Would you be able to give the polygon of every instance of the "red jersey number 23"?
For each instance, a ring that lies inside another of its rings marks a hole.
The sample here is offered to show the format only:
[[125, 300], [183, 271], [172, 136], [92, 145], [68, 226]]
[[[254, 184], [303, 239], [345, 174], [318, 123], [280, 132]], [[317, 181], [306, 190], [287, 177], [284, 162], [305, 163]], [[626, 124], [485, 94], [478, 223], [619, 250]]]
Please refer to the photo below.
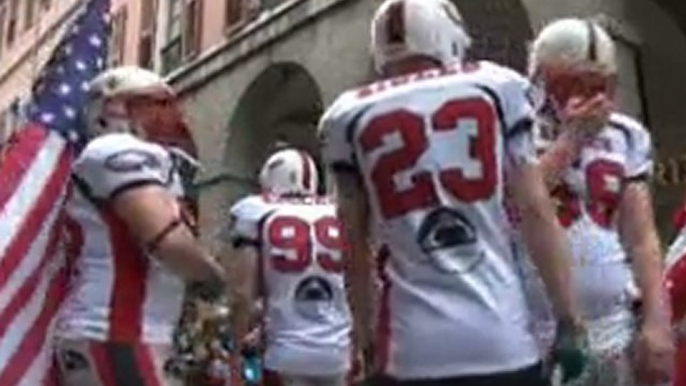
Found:
[[478, 132], [469, 139], [469, 157], [481, 163], [481, 176], [468, 178], [460, 167], [448, 168], [439, 171], [438, 178], [442, 187], [459, 201], [472, 202], [489, 198], [494, 194], [497, 184], [496, 132], [496, 114], [492, 105], [481, 98], [450, 100], [432, 113], [430, 119], [431, 126], [428, 131], [425, 119], [422, 115], [403, 109], [394, 110], [372, 119], [364, 129], [359, 139], [363, 152], [369, 153], [384, 145], [384, 140], [391, 135], [399, 135], [402, 141], [402, 147], [382, 155], [372, 171], [371, 176], [383, 216], [388, 219], [404, 215], [412, 211], [427, 208], [439, 204], [439, 199], [431, 171], [419, 169], [411, 173], [411, 186], [400, 189], [395, 182], [399, 173], [407, 172], [414, 169], [421, 156], [430, 149], [429, 132], [439, 133], [466, 129], [459, 121], [466, 120], [476, 121]]

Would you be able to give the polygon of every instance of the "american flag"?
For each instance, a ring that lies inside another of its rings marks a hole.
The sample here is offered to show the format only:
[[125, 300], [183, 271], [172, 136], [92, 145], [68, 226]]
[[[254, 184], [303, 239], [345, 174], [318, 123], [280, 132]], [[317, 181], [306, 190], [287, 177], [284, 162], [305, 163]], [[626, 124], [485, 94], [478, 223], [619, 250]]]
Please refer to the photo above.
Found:
[[104, 68], [107, 50], [109, 0], [92, 0], [79, 4], [81, 9], [53, 52], [34, 85], [26, 123], [13, 137], [0, 164], [0, 386], [34, 386], [54, 381], [51, 352], [51, 332], [58, 309], [65, 295], [68, 277], [67, 253], [60, 253], [66, 223], [62, 209], [67, 194], [72, 155], [85, 137], [79, 114], [87, 96], [88, 82]]

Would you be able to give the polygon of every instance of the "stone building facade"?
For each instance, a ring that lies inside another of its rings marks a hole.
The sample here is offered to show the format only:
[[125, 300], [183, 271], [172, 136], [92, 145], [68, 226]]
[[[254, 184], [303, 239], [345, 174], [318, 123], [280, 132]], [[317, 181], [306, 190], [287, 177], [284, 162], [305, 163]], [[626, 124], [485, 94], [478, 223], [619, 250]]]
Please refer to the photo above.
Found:
[[[368, 49], [369, 21], [380, 0], [112, 0], [114, 27], [110, 43], [113, 64], [139, 64], [164, 73], [180, 92], [193, 130], [193, 135], [204, 169], [199, 179], [202, 224], [208, 236], [223, 219], [224, 212], [236, 198], [254, 190], [257, 170], [276, 140], [285, 140], [317, 153], [316, 124], [322, 111], [345, 89], [363, 84], [374, 77]], [[528, 45], [537, 30], [552, 19], [569, 15], [601, 18], [617, 42], [620, 65], [620, 103], [623, 110], [640, 118], [652, 130], [658, 162], [655, 187], [658, 222], [664, 237], [670, 236], [669, 215], [682, 200], [686, 181], [686, 109], [683, 101], [686, 89], [686, 4], [681, 0], [452, 0], [458, 5], [475, 40], [472, 56], [495, 60], [525, 71]], [[80, 0], [0, 0], [0, 131], [8, 126], [6, 117], [29, 90], [32, 81]], [[9, 41], [9, 32], [18, 33]]]
[[[373, 76], [368, 47], [369, 21], [379, 0], [291, 0], [280, 2], [243, 26], [242, 30], [225, 38], [197, 58], [172, 72], [170, 78], [181, 94], [195, 130], [194, 135], [205, 169], [200, 181], [202, 224], [208, 230], [222, 221], [223, 212], [235, 199], [255, 189], [256, 172], [275, 141], [283, 139], [317, 153], [316, 124], [321, 112], [341, 91], [367, 82]], [[537, 30], [549, 20], [569, 15], [600, 18], [617, 41], [620, 64], [620, 103], [623, 110], [642, 119], [651, 129], [659, 162], [656, 181], [656, 203], [659, 225], [665, 238], [669, 236], [669, 215], [681, 200], [684, 188], [684, 134], [686, 115], [682, 95], [686, 95], [686, 53], [685, 16], [678, 3], [648, 0], [579, 0], [572, 2], [556, 0], [454, 0], [462, 12], [468, 27], [476, 42], [473, 57], [493, 59], [525, 71], [528, 44]]]

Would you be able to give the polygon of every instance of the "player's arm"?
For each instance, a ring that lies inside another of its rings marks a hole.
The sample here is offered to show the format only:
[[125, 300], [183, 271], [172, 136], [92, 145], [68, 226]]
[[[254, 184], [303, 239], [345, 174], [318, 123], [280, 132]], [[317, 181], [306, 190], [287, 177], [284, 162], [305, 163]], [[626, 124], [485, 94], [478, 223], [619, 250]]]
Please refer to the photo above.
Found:
[[200, 291], [210, 296], [220, 294], [223, 290], [224, 274], [219, 264], [203, 249], [182, 217], [183, 215], [177, 199], [170, 194], [165, 187], [153, 183], [125, 190], [111, 198], [111, 206], [118, 217], [125, 223], [129, 230], [148, 251], [174, 272], [188, 281], [198, 285]]
[[644, 322], [658, 322], [662, 323], [667, 320], [666, 313], [664, 291], [662, 284], [664, 270], [661, 255], [661, 248], [654, 221], [654, 215], [652, 207], [652, 197], [647, 183], [642, 181], [632, 181], [625, 185], [621, 198], [619, 226], [621, 239], [632, 261], [632, 265], [642, 297]]
[[125, 141], [115, 136], [105, 136], [92, 141], [79, 157], [73, 166], [74, 181], [83, 194], [96, 205], [105, 205], [125, 224], [129, 232], [150, 255], [158, 259], [178, 275], [192, 284], [192, 288], [204, 296], [210, 297], [223, 293], [223, 271], [217, 262], [202, 248], [184, 219], [183, 211], [177, 199], [167, 188], [172, 169], [172, 162], [167, 152], [161, 147], [137, 141]]
[[348, 109], [348, 97], [344, 93], [325, 113], [319, 124], [319, 133], [324, 161], [333, 176], [338, 215], [343, 225], [348, 247], [344, 254], [345, 268], [344, 275], [349, 306], [353, 317], [353, 348], [358, 355], [365, 351], [369, 344], [368, 332], [371, 325], [372, 303], [375, 294], [372, 277], [373, 267], [369, 228], [370, 216], [368, 199], [351, 140], [351, 130], [354, 130], [361, 113], [353, 109]]
[[255, 303], [259, 296], [258, 284], [258, 278], [260, 259], [260, 226], [263, 218], [269, 214], [262, 205], [251, 198], [247, 198], [240, 201], [233, 206], [227, 223], [219, 233], [219, 243], [221, 247], [221, 260], [228, 274], [228, 295], [230, 311], [230, 323], [237, 353], [241, 353], [246, 343], [246, 337], [251, 332], [256, 311]]
[[256, 248], [248, 246], [242, 246], [244, 247], [232, 248], [227, 260], [226, 264], [229, 275], [230, 291], [229, 295], [231, 312], [230, 321], [236, 349], [240, 353], [244, 347], [245, 339], [251, 331], [253, 326], [254, 306], [258, 296], [256, 277], [256, 273], [258, 269], [259, 254]]
[[353, 318], [353, 343], [356, 350], [365, 350], [370, 342], [368, 334], [371, 325], [372, 301], [374, 292], [372, 270], [373, 264], [369, 236], [369, 208], [366, 193], [362, 185], [361, 177], [354, 171], [334, 171], [335, 187], [338, 209], [338, 215], [343, 224], [346, 238], [350, 244], [344, 258], [347, 263], [344, 273], [349, 304]]
[[556, 314], [560, 319], [576, 323], [579, 315], [573, 294], [573, 290], [571, 282], [571, 254], [565, 233], [557, 219], [553, 203], [543, 180], [542, 172], [535, 162], [521, 162], [509, 170], [509, 177], [511, 193], [520, 212], [521, 222], [519, 229], [530, 254], [531, 258], [543, 281]]
[[520, 215], [520, 231], [533, 263], [537, 268], [542, 279], [555, 312], [559, 319], [575, 326], [579, 315], [571, 282], [571, 253], [565, 233], [557, 219], [554, 204], [545, 183], [545, 168], [541, 167], [538, 160], [534, 143], [534, 122], [533, 109], [529, 96], [531, 87], [528, 81], [515, 73], [511, 73], [501, 85], [501, 92], [504, 110], [505, 140], [505, 163], [508, 188]]
[[662, 262], [660, 242], [655, 228], [651, 194], [647, 182], [632, 181], [625, 186], [620, 203], [620, 237], [631, 259], [633, 270], [641, 296], [642, 303], [641, 307], [642, 313], [640, 333], [637, 342], [637, 373], [641, 381], [648, 383], [663, 382], [668, 379], [672, 371], [673, 339], [671, 332], [669, 309], [666, 293], [663, 284], [664, 267]]

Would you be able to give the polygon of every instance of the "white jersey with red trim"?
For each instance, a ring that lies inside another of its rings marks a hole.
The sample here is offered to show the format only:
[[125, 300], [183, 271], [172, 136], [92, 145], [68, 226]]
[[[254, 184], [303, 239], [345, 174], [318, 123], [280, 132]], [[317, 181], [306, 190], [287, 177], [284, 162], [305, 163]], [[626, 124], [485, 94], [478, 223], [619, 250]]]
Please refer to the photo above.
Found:
[[[583, 147], [578, 158], [571, 167], [563, 171], [560, 184], [552, 191], [557, 205], [559, 220], [566, 229], [572, 246], [574, 277], [579, 300], [587, 318], [596, 319], [620, 313], [626, 313], [635, 297], [635, 283], [626, 252], [622, 245], [618, 228], [618, 211], [623, 190], [627, 182], [651, 179], [653, 164], [650, 134], [640, 123], [624, 115], [616, 113], [611, 115], [609, 123], [597, 136]], [[537, 320], [552, 319], [550, 308], [535, 270], [529, 266], [526, 273], [532, 294], [532, 309]], [[542, 123], [536, 126], [536, 145], [542, 153], [555, 138], [555, 133], [550, 132]]]
[[235, 245], [247, 243], [259, 248], [261, 258], [261, 289], [265, 302], [265, 327], [266, 340], [265, 367], [274, 371], [300, 375], [328, 375], [346, 373], [350, 368], [350, 330], [351, 324], [342, 275], [343, 268], [342, 251], [344, 247], [341, 226], [336, 216], [336, 208], [325, 198], [310, 197], [293, 199], [282, 199], [266, 196], [252, 196], [238, 202], [232, 209], [233, 227], [231, 236]]
[[66, 338], [105, 341], [157, 343], [169, 343], [180, 312], [185, 285], [181, 279], [170, 272], [158, 261], [144, 252], [139, 241], [130, 234], [125, 225], [108, 206], [113, 198], [131, 188], [152, 184], [163, 186], [176, 196], [181, 198], [183, 190], [175, 159], [167, 149], [156, 144], [143, 141], [129, 134], [110, 134], [96, 138], [90, 142], [73, 165], [74, 194], [68, 205], [72, 243], [72, 250], [76, 255], [74, 275], [71, 281], [70, 295], [63, 308], [58, 326], [59, 334]]
[[536, 162], [531, 130], [532, 109], [527, 96], [529, 83], [513, 71], [488, 62], [422, 72], [378, 82], [343, 94], [328, 110], [320, 123], [324, 158], [329, 167], [340, 172], [352, 171], [362, 176], [371, 207], [376, 242], [382, 246], [381, 288], [377, 336], [381, 371], [401, 379], [430, 378], [488, 374], [518, 370], [536, 363], [539, 357], [535, 341], [528, 330], [529, 317], [519, 278], [514, 265], [504, 201], [505, 173], [514, 164]]

